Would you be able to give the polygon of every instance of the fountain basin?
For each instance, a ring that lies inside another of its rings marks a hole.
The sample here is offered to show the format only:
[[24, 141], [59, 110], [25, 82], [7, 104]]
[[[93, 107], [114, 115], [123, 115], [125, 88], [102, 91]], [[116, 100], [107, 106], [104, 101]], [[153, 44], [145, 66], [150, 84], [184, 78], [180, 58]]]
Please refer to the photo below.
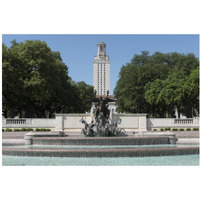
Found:
[[147, 133], [135, 134], [131, 136], [98, 137], [82, 137], [84, 136], [69, 137], [59, 132], [49, 133], [36, 133], [30, 132], [24, 136], [25, 141], [25, 145], [20, 148], [19, 146], [14, 146], [11, 148], [8, 146], [3, 146], [2, 152], [4, 156], [17, 156], [40, 157], [126, 157], [163, 156], [180, 155], [184, 155], [199, 154], [199, 145], [176, 145], [177, 140], [175, 134], [170, 132], [166, 133]]
[[92, 146], [101, 145], [105, 146], [106, 145], [146, 145], [165, 144], [170, 144], [170, 138], [167, 136], [134, 136], [132, 137], [96, 137], [93, 138], [89, 137], [85, 138], [77, 137], [73, 138], [63, 137], [53, 137], [55, 138], [49, 137], [34, 137], [32, 140], [32, 144], [47, 145], [87, 145]]
[[134, 157], [155, 156], [161, 156], [182, 155], [199, 154], [199, 148], [198, 146], [182, 147], [177, 147], [171, 146], [173, 147], [158, 147], [153, 148], [149, 147], [141, 148], [104, 148], [98, 149], [100, 148], [89, 148], [91, 149], [85, 148], [87, 149], [79, 148], [75, 149], [75, 148], [71, 149], [71, 148], [66, 149], [40, 148], [33, 149], [27, 148], [3, 148], [2, 151], [3, 155], [16, 156], [21, 156], [42, 157]]
[[80, 136], [74, 137], [68, 137], [63, 133], [57, 132], [51, 133], [45, 134], [47, 133], [39, 133], [29, 132], [31, 133], [27, 133], [24, 137], [25, 141], [25, 144], [32, 145], [32, 144], [51, 145], [144, 145], [165, 144], [176, 144], [177, 139], [176, 138], [175, 134], [171, 133], [171, 132], [163, 134], [164, 133], [148, 134], [143, 134], [145, 133], [140, 134], [136, 134], [132, 136], [126, 136], [104, 137], [84, 137]]

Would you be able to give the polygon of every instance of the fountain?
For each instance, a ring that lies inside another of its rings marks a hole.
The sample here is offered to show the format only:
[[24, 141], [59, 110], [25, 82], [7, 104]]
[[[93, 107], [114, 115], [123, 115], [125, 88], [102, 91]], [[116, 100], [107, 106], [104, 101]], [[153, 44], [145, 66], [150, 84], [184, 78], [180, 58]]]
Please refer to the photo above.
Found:
[[107, 137], [114, 136], [125, 135], [125, 131], [124, 129], [120, 129], [116, 126], [121, 123], [121, 119], [116, 119], [112, 122], [111, 123], [110, 115], [110, 111], [108, 108], [108, 104], [109, 102], [113, 102], [117, 101], [108, 97], [109, 92], [108, 90], [107, 92], [107, 97], [105, 98], [102, 97], [102, 96], [99, 98], [96, 97], [96, 91], [95, 94], [95, 98], [94, 98], [90, 101], [94, 102], [95, 107], [93, 113], [95, 119], [95, 123], [93, 119], [89, 125], [83, 118], [79, 121], [85, 125], [84, 129], [82, 129], [81, 134], [83, 134], [88, 137], [96, 137], [94, 136], [101, 137]]
[[25, 141], [25, 145], [21, 147], [17, 146], [12, 147], [4, 146], [2, 151], [3, 155], [16, 156], [46, 157], [135, 157], [180, 155], [199, 154], [199, 146], [184, 146], [176, 145], [177, 140], [176, 135], [171, 132], [159, 133], [160, 132], [155, 133], [143, 132], [137, 134], [127, 135], [124, 129], [117, 126], [123, 121], [119, 118], [112, 121], [110, 118], [110, 112], [108, 108], [108, 103], [116, 100], [109, 98], [108, 93], [106, 98], [101, 97], [97, 98], [95, 93], [95, 97], [91, 100], [94, 104], [95, 107], [92, 113], [94, 119], [89, 123], [82, 118], [79, 122], [84, 124], [84, 127], [78, 136], [69, 136], [63, 131], [56, 131], [48, 133], [41, 133], [29, 132], [24, 137]]

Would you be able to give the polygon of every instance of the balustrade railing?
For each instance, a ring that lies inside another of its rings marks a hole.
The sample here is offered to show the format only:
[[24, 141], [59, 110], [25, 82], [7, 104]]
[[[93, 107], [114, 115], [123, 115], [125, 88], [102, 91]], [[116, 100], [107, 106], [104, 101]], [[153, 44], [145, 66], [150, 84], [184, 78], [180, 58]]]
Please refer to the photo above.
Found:
[[174, 124], [193, 124], [193, 119], [174, 119]]
[[6, 119], [6, 124], [26, 124], [26, 119]]

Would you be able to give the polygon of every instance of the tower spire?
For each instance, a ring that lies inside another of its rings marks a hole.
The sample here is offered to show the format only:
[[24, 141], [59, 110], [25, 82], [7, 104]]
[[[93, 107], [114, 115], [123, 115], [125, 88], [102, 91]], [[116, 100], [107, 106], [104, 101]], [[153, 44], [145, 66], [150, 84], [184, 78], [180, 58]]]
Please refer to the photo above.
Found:
[[104, 42], [100, 42], [99, 44], [98, 42], [97, 48], [98, 46], [97, 51], [97, 55], [99, 58], [100, 59], [104, 59], [106, 56], [106, 44]]

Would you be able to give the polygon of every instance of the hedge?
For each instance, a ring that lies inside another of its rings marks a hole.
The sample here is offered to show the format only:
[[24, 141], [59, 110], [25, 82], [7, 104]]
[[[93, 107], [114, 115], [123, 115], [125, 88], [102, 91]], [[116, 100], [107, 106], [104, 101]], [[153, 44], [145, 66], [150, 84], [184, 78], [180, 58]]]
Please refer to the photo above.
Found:
[[5, 131], [8, 132], [12, 132], [12, 129], [8, 128], [6, 128]]
[[[10, 132], [15, 131], [13, 132], [26, 131], [34, 131], [34, 129], [32, 128], [22, 128], [20, 129], [16, 128], [12, 130], [13, 129], [7, 128], [6, 129], [2, 129], [2, 132], [6, 131], [4, 132]], [[51, 129], [47, 128], [36, 128], [35, 131], [51, 131]]]
[[51, 129], [46, 128], [48, 129], [44, 128], [39, 129], [41, 128], [36, 128], [35, 131], [51, 131]]
[[25, 130], [30, 131], [34, 131], [34, 129], [32, 128], [28, 128]]

